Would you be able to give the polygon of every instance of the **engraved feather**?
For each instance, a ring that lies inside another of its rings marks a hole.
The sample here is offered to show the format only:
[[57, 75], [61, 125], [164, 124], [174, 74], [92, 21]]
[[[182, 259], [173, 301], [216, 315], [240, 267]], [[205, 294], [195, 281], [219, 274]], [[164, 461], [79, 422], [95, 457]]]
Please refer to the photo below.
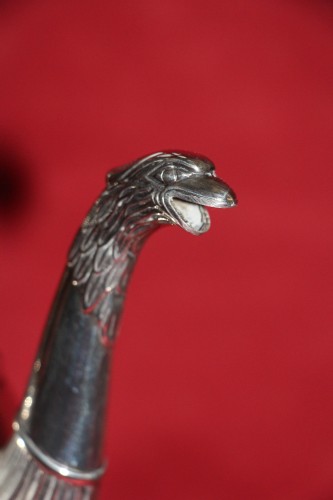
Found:
[[140, 246], [133, 236], [140, 238], [140, 232], [144, 238], [148, 226], [150, 227], [158, 211], [152, 204], [152, 189], [147, 182], [136, 182], [135, 172], [126, 171], [122, 174], [112, 174], [108, 177], [110, 181], [105, 190], [87, 215], [69, 253], [68, 265], [72, 270], [73, 283], [78, 286], [82, 299], [82, 304], [85, 311], [96, 318], [101, 328], [103, 333], [108, 332], [109, 339], [113, 337], [118, 320], [115, 316], [115, 303], [120, 310], [125, 295], [124, 291], [135, 261], [134, 252], [130, 253], [131, 245], [136, 254]]

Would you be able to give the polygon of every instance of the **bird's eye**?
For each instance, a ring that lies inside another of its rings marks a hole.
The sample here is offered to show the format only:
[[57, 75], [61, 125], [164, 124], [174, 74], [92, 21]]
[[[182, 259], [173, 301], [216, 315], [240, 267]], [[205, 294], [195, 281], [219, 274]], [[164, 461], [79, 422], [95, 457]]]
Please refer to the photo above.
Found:
[[155, 175], [156, 178], [161, 181], [165, 184], [168, 184], [179, 181], [188, 175], [184, 170], [177, 168], [173, 166], [169, 166], [157, 172]]

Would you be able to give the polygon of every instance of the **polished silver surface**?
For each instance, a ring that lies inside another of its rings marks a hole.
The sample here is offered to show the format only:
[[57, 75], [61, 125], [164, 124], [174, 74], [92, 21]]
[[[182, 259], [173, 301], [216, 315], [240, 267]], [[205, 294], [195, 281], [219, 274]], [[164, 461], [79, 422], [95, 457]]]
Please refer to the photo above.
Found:
[[[200, 235], [210, 228], [210, 219], [205, 206], [228, 208], [236, 205], [236, 197], [228, 185], [216, 177], [214, 166], [207, 158], [193, 154], [180, 152], [161, 152], [146, 157], [108, 173], [106, 187], [84, 220], [70, 251], [67, 265], [47, 323], [19, 414], [13, 425], [15, 433], [10, 443], [0, 456], [0, 492], [14, 492], [13, 481], [22, 484], [30, 466], [34, 484], [42, 477], [68, 485], [70, 480], [77, 489], [77, 481], [86, 482], [84, 495], [93, 495], [94, 489], [90, 483], [98, 480], [103, 471], [103, 439], [108, 382], [113, 349], [128, 282], [143, 243], [161, 224], [174, 224], [195, 235]], [[30, 493], [21, 494], [20, 498], [46, 499], [39, 493], [41, 486], [37, 485]], [[12, 499], [19, 497], [9, 493], [1, 498]], [[83, 495], [72, 498], [91, 498]]]

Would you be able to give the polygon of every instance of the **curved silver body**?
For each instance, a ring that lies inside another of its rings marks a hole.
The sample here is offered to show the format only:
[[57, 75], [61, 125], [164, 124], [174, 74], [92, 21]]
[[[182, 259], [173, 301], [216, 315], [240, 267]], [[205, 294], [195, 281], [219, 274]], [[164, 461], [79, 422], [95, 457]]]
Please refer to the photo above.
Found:
[[205, 206], [232, 208], [236, 203], [235, 195], [224, 182], [216, 178], [213, 164], [207, 158], [188, 153], [175, 152], [154, 154], [108, 173], [106, 187], [86, 217], [71, 247], [66, 268], [46, 326], [19, 414], [13, 424], [14, 435], [8, 445], [0, 454], [0, 496], [1, 500], [62, 498], [71, 499], [85, 499], [95, 497], [98, 480], [104, 471], [102, 454], [109, 375], [113, 348], [128, 283], [138, 255], [146, 239], [162, 224], [177, 225], [196, 235], [206, 232], [211, 224]]

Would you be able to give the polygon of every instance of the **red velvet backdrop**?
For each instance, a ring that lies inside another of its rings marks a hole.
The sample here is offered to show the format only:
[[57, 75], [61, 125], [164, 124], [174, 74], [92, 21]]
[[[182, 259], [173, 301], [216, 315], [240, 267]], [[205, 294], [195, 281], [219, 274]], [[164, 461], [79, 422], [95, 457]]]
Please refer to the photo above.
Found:
[[236, 190], [240, 201], [238, 209], [212, 213], [212, 230], [198, 239], [175, 228], [162, 229], [145, 247], [131, 284], [114, 364], [106, 450], [109, 466], [102, 488], [101, 499], [218, 500], [329, 500], [333, 498], [333, 433], [332, 226], [333, 7], [330, 1], [243, 0], [89, 1], [7, 1], [0, 3], [0, 99], [1, 349], [1, 427], [5, 430], [20, 399], [52, 297], [64, 264], [67, 248], [85, 212], [102, 187], [106, 170], [164, 147], [198, 151], [214, 159], [219, 174]]

